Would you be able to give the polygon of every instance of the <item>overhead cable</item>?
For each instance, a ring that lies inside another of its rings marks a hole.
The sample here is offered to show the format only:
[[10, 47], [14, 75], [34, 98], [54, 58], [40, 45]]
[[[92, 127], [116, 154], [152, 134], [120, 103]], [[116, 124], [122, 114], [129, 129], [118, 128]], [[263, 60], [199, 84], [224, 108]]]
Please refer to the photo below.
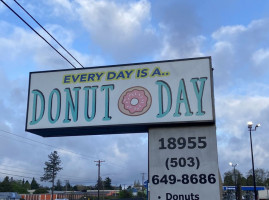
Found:
[[[55, 146], [48, 144], [44, 143], [28, 138], [22, 136], [5, 130], [0, 129], [0, 134], [1, 132], [5, 133], [21, 138], [25, 139], [26, 140], [40, 144], [53, 148], [58, 149], [58, 150], [66, 152], [71, 153], [77, 156], [87, 160], [98, 159], [98, 158], [90, 156], [85, 155], [78, 153]], [[121, 168], [126, 168], [121, 166], [120, 166], [110, 161], [108, 162], [110, 163], [106, 163], [106, 165], [110, 165], [115, 166]], [[19, 141], [24, 143], [24, 141], [17, 140]], [[27, 144], [29, 144], [28, 142]]]
[[57, 41], [44, 27], [30, 14], [24, 7], [15, 0], [14, 0], [17, 5], [29, 15], [27, 16], [29, 16], [43, 29], [53, 40], [67, 52], [83, 69], [84, 67], [72, 54]]
[[[20, 173], [20, 175], [28, 175], [26, 174], [34, 175], [38, 177], [41, 177], [43, 174], [43, 172], [39, 172], [37, 175], [37, 173], [33, 173], [26, 171], [19, 171], [7, 169], [0, 168], [0, 169], [2, 173], [7, 173], [2, 171], [8, 171], [8, 173], [13, 172]], [[86, 181], [90, 180], [84, 177], [83, 178], [81, 177], [82, 178], [72, 176], [58, 175], [56, 176], [59, 178], [64, 179], [68, 179], [74, 181]], [[4, 166], [3, 164], [2, 166]], [[27, 170], [29, 170], [28, 168]]]
[[[96, 159], [96, 157], [92, 157], [81, 154], [68, 150], [67, 150], [63, 148], [58, 147], [48, 144], [44, 143], [28, 138], [21, 136], [17, 134], [15, 134], [11, 132], [0, 129], [0, 131], [14, 136], [22, 138], [26, 140], [30, 140], [29, 141], [44, 145], [52, 148], [58, 149], [58, 150], [66, 152], [71, 153], [85, 159], [89, 160]], [[22, 140], [21, 142], [23, 142]]]
[[0, 0], [4, 5], [8, 8], [19, 18], [33, 31], [41, 38], [52, 48], [63, 58], [71, 65], [72, 65], [72, 67], [76, 69], [76, 67], [64, 56], [53, 46], [42, 36], [29, 24], [16, 12], [6, 3], [2, 0]]

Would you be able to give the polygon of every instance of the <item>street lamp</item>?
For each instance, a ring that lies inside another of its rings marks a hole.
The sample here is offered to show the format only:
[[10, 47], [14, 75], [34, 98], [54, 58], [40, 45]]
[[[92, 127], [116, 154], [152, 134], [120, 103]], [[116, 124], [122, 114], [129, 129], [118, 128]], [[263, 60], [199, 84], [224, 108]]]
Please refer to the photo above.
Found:
[[253, 153], [252, 140], [252, 136], [251, 132], [254, 131], [256, 131], [257, 127], [260, 127], [260, 124], [257, 124], [253, 130], [252, 128], [253, 124], [250, 120], [250, 122], [248, 122], [248, 127], [250, 134], [250, 138], [251, 150], [252, 162], [252, 166], [253, 180], [254, 190], [255, 200], [258, 200], [258, 197], [256, 187], [255, 173], [254, 168], [254, 164]]
[[238, 199], [237, 195], [238, 197], [237, 192], [237, 184], [235, 172], [235, 167], [239, 164], [234, 164], [231, 162], [229, 162], [229, 165], [233, 167], [234, 178], [235, 186], [235, 192], [236, 200]]

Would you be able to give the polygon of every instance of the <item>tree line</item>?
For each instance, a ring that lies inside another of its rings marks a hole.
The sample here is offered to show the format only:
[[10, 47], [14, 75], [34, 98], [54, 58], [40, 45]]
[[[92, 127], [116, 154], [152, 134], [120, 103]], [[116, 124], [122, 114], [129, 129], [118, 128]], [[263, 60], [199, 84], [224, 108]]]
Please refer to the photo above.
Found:
[[[26, 182], [24, 179], [20, 180], [16, 180], [11, 177], [7, 176], [3, 179], [2, 183], [0, 180], [0, 192], [16, 192], [20, 194], [29, 194], [28, 190], [35, 190], [34, 194], [40, 194], [47, 193], [49, 192], [51, 188], [49, 187], [45, 187], [41, 185], [37, 182], [35, 178], [34, 177], [30, 183], [27, 179]], [[93, 186], [77, 185], [71, 186], [70, 182], [65, 180], [65, 184], [62, 184], [62, 180], [58, 179], [55, 186], [54, 185], [54, 190], [59, 191], [81, 191], [86, 192], [86, 190], [97, 190], [98, 188], [98, 182]], [[104, 181], [101, 181], [101, 187], [99, 188], [106, 190], [116, 190], [114, 189], [122, 190], [122, 189], [121, 185], [117, 187], [111, 185], [111, 181], [113, 181], [108, 177], [106, 177]]]
[[[251, 168], [248, 172], [247, 172], [245, 176], [238, 170], [236, 168], [235, 170], [231, 170], [224, 173], [223, 181], [223, 185], [226, 186], [236, 186], [236, 191], [230, 190], [224, 192], [223, 194], [223, 198], [224, 200], [229, 199], [233, 196], [237, 196], [237, 200], [241, 200], [243, 195], [243, 197], [248, 200], [254, 198], [254, 194], [253, 191], [242, 191], [241, 188], [243, 186], [253, 186], [253, 173]], [[268, 187], [269, 183], [269, 171], [261, 168], [258, 168], [254, 170], [256, 183], [256, 186], [263, 186]]]
[[[53, 196], [54, 191], [80, 191], [85, 192], [88, 190], [95, 190], [99, 189], [104, 190], [120, 190], [119, 197], [123, 198], [127, 198], [132, 197], [131, 185], [126, 190], [122, 190], [122, 186], [116, 187], [111, 184], [112, 180], [107, 176], [104, 181], [100, 178], [94, 186], [89, 186], [79, 185], [71, 186], [67, 179], [64, 186], [59, 178], [55, 184], [56, 177], [59, 171], [63, 169], [61, 166], [61, 160], [56, 150], [48, 155], [49, 160], [45, 162], [44, 173], [42, 177], [40, 177], [40, 181], [47, 181], [52, 183], [51, 187], [43, 187], [33, 178], [30, 184], [28, 180], [14, 180], [12, 176], [10, 179], [7, 175], [2, 182], [0, 180], [0, 192], [16, 192], [20, 194], [29, 194], [28, 190], [35, 190], [33, 194], [42, 194], [51, 192], [51, 199]], [[146, 195], [141, 191], [138, 196], [143, 197]], [[135, 181], [134, 186], [139, 187], [140, 183]]]
[[[253, 186], [253, 176], [252, 169], [249, 170], [246, 174], [246, 176], [243, 175], [239, 170], [235, 169], [235, 173], [234, 170], [231, 170], [224, 173], [224, 181], [223, 181], [225, 186], [233, 186], [236, 184], [238, 184], [242, 186]], [[258, 168], [254, 170], [255, 172], [256, 185], [259, 186], [268, 186], [269, 184], [269, 171], [261, 168]]]
[[16, 192], [20, 194], [27, 194], [29, 193], [28, 190], [36, 190], [37, 194], [39, 192], [44, 193], [50, 189], [46, 187], [41, 187], [34, 178], [32, 180], [30, 184], [28, 180], [25, 181], [24, 179], [22, 180], [14, 180], [12, 176], [10, 179], [7, 175], [0, 184], [0, 192]]
[[102, 179], [98, 180], [95, 186], [89, 186], [79, 185], [71, 186], [67, 179], [64, 186], [59, 178], [55, 185], [56, 175], [63, 169], [61, 166], [61, 160], [57, 152], [58, 151], [53, 151], [48, 156], [48, 161], [45, 162], [44, 173], [42, 177], [40, 177], [40, 181], [47, 181], [52, 183], [51, 187], [43, 187], [33, 178], [30, 184], [28, 180], [14, 180], [12, 176], [10, 179], [7, 175], [2, 182], [0, 180], [0, 192], [16, 192], [22, 194], [28, 194], [28, 190], [34, 190], [36, 194], [48, 193], [50, 189], [53, 195], [54, 190], [59, 191], [82, 191], [86, 192], [86, 190], [95, 190], [99, 189], [112, 190], [117, 189], [122, 190], [121, 184], [119, 187], [113, 187], [111, 184], [112, 180], [107, 176], [104, 181]]

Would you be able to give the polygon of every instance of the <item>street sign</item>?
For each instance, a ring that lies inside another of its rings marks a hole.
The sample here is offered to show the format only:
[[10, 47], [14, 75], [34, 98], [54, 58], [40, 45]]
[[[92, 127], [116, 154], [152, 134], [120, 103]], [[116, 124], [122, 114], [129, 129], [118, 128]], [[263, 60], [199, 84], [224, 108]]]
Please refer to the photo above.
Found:
[[229, 190], [235, 190], [237, 188], [234, 186], [223, 186], [223, 189], [224, 191]]
[[144, 181], [144, 184], [143, 184], [145, 188], [148, 188], [148, 180]]

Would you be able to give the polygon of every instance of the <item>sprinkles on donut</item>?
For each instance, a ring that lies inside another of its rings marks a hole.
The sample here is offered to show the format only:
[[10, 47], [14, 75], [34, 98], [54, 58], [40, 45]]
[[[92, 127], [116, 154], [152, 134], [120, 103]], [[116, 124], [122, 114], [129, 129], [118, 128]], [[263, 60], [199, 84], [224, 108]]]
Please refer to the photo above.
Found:
[[143, 114], [147, 112], [149, 109], [151, 105], [152, 101], [151, 95], [148, 90], [142, 87], [138, 86], [134, 87], [132, 87], [125, 90], [121, 95], [118, 101], [118, 107], [121, 112], [126, 115], [133, 116], [138, 116]]

